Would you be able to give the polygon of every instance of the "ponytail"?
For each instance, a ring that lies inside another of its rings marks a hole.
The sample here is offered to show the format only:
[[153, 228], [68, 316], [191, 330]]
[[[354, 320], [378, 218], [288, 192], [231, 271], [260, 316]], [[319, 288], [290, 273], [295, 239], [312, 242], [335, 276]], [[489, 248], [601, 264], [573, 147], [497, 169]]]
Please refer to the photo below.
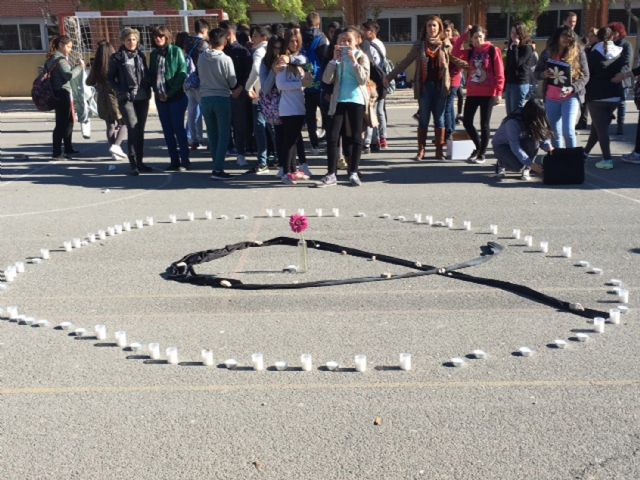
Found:
[[50, 43], [49, 48], [47, 55], [47, 59], [51, 58], [58, 50], [61, 45], [66, 45], [72, 42], [71, 38], [66, 35], [61, 35], [53, 38]]

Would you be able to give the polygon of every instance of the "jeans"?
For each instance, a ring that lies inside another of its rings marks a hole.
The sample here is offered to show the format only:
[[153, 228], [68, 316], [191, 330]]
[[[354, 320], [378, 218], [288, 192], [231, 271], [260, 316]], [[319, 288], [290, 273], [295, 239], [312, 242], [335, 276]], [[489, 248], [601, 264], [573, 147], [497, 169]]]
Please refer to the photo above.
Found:
[[343, 150], [346, 149], [349, 162], [348, 169], [349, 174], [358, 172], [363, 143], [362, 138], [362, 131], [363, 127], [365, 106], [363, 105], [349, 102], [341, 102], [337, 104], [335, 113], [330, 123], [330, 129], [328, 133], [327, 147], [328, 159], [328, 174], [336, 174], [339, 155], [339, 140], [344, 126], [344, 132], [342, 137], [343, 145]]
[[505, 87], [505, 95], [506, 111], [508, 115], [517, 109], [523, 107], [529, 98], [530, 84], [520, 84], [508, 83]]
[[449, 94], [446, 99], [444, 115], [446, 134], [447, 139], [455, 129], [456, 124], [455, 121], [456, 116], [454, 108], [454, 103], [456, 98], [457, 98], [459, 87], [451, 87]]
[[387, 138], [386, 127], [386, 120], [385, 103], [385, 99], [378, 99], [376, 106], [376, 114], [378, 121], [379, 125], [376, 127], [367, 127], [367, 133], [366, 138], [364, 144], [368, 146], [372, 144], [379, 144], [381, 138]]
[[128, 143], [128, 155], [130, 163], [137, 163], [138, 167], [142, 163], [144, 154], [144, 133], [149, 107], [149, 99], [144, 100], [126, 101], [118, 104], [125, 123], [127, 125]]
[[185, 167], [190, 166], [189, 155], [189, 147], [184, 122], [185, 112], [188, 105], [188, 99], [186, 95], [182, 95], [179, 99], [163, 102], [159, 101], [156, 96], [156, 105], [164, 137], [168, 150], [171, 162], [171, 166], [175, 167], [181, 164]]
[[53, 156], [56, 157], [62, 155], [62, 145], [64, 142], [64, 152], [70, 155], [72, 149], [71, 140], [74, 123], [71, 108], [71, 98], [70, 93], [66, 90], [62, 89], [54, 93], [55, 99], [54, 105], [55, 111], [55, 127], [53, 131]]
[[554, 134], [553, 145], [556, 148], [564, 148], [566, 143], [566, 148], [573, 148], [577, 147], [577, 140], [575, 132], [575, 126], [580, 107], [580, 101], [576, 96], [572, 96], [568, 99], [563, 101], [558, 101], [545, 99], [545, 105], [547, 116], [552, 128]]
[[427, 129], [431, 115], [433, 115], [434, 121], [434, 128], [444, 128], [444, 109], [446, 100], [445, 93], [434, 81], [427, 81], [423, 86], [419, 101], [419, 128], [423, 129]]
[[206, 96], [201, 99], [201, 107], [203, 118], [207, 128], [209, 148], [213, 163], [213, 172], [224, 172], [224, 162], [230, 136], [231, 116], [231, 99], [228, 97]]
[[612, 158], [610, 148], [609, 126], [611, 122], [611, 117], [619, 104], [615, 102], [589, 101], [587, 104], [592, 121], [590, 134], [584, 152], [589, 153], [598, 141], [600, 145], [601, 151], [604, 159], [609, 160]]
[[264, 167], [267, 165], [267, 127], [266, 120], [262, 112], [262, 108], [260, 104], [255, 103], [252, 105], [253, 111], [254, 132], [256, 143], [258, 167]]
[[[463, 123], [466, 131], [475, 145], [476, 149], [478, 155], [485, 155], [488, 144], [490, 135], [490, 121], [493, 107], [495, 106], [496, 101], [495, 97], [490, 97], [472, 96], [467, 98], [464, 107]], [[480, 137], [473, 123], [474, 118], [478, 108], [480, 109], [481, 136]]]
[[190, 145], [203, 143], [203, 123], [200, 105], [200, 96], [199, 89], [189, 89], [185, 92], [188, 98], [187, 113], [187, 135]]

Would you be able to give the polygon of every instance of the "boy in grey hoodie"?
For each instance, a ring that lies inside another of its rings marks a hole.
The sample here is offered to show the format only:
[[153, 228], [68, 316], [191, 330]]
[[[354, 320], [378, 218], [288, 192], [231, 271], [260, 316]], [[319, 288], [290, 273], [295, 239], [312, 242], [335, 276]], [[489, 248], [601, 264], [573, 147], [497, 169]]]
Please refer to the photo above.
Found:
[[232, 176], [224, 171], [224, 163], [226, 151], [229, 142], [231, 119], [231, 98], [233, 89], [235, 96], [239, 90], [232, 59], [222, 52], [227, 42], [227, 35], [224, 30], [217, 28], [209, 31], [209, 42], [211, 48], [201, 53], [198, 59], [198, 69], [200, 80], [201, 110], [207, 127], [210, 152], [212, 156], [213, 168], [211, 178], [215, 180], [226, 180]]

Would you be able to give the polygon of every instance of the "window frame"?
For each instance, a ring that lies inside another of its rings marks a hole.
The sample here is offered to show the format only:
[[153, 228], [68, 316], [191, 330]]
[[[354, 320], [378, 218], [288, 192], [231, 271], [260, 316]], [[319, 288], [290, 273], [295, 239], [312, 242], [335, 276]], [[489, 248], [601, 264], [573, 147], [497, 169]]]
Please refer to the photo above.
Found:
[[[48, 42], [47, 25], [41, 18], [31, 17], [6, 17], [4, 18], [0, 18], [0, 25], [7, 26], [16, 26], [17, 28], [18, 50], [14, 49], [0, 50], [0, 54], [13, 54], [17, 53], [24, 54], [40, 54], [47, 51]], [[21, 25], [27, 26], [38, 26], [40, 37], [40, 49], [28, 50], [23, 49], [22, 44]]]

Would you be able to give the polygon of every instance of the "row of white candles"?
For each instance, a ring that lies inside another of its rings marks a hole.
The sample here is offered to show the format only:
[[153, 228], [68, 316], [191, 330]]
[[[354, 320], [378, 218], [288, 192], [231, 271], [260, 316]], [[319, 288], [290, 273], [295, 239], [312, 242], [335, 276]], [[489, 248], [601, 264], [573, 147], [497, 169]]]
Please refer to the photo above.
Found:
[[[272, 218], [276, 217], [285, 218], [287, 217], [287, 210], [282, 208], [278, 209], [268, 208], [267, 207], [266, 212], [267, 217]], [[340, 212], [339, 208], [331, 208], [332, 217], [340, 217]], [[321, 208], [316, 208], [315, 213], [317, 217], [324, 217], [324, 210]], [[295, 212], [299, 215], [305, 215], [305, 208], [300, 208]]]

